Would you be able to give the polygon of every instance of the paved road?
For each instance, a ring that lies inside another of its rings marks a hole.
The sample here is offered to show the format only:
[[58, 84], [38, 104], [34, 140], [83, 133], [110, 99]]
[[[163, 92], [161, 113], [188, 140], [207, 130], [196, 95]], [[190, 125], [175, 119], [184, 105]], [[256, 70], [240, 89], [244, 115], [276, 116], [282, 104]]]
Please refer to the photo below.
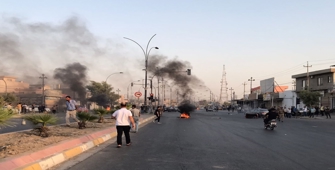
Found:
[[335, 163], [333, 159], [335, 158], [335, 121], [331, 120], [325, 120], [287, 119], [283, 123], [279, 122], [279, 127], [273, 131], [263, 129], [261, 119], [245, 119], [242, 114], [238, 114], [228, 115], [227, 112], [209, 113], [199, 111], [192, 114], [190, 119], [177, 119], [178, 113], [164, 113], [161, 125], [151, 123], [140, 129], [140, 132], [131, 136], [133, 145], [129, 147], [115, 148], [116, 144], [114, 143], [92, 155], [88, 158], [70, 168], [72, 170], [90, 170], [94, 169], [105, 170], [130, 170], [134, 169], [139, 170], [204, 170], [208, 169], [251, 170], [268, 170], [266, 169], [286, 170], [290, 169], [297, 170], [335, 169]]

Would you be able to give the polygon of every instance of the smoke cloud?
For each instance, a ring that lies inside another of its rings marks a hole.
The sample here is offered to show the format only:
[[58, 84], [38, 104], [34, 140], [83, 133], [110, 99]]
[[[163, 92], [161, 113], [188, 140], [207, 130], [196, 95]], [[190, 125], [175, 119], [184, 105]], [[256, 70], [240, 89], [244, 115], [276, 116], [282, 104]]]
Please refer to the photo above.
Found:
[[85, 85], [86, 85], [88, 81], [86, 76], [87, 72], [87, 70], [86, 66], [82, 65], [79, 63], [72, 63], [74, 64], [69, 64], [64, 68], [59, 68], [55, 69], [53, 78], [60, 80], [64, 85], [69, 86], [70, 89], [77, 94], [78, 94], [79, 99], [81, 100], [85, 99], [86, 94], [86, 90]]
[[175, 86], [177, 86], [180, 91], [180, 95], [184, 100], [189, 99], [193, 93], [193, 89], [196, 89], [199, 85], [203, 84], [196, 76], [192, 75], [187, 75], [187, 69], [191, 69], [192, 68], [189, 62], [185, 61], [181, 61], [176, 59], [168, 60], [166, 56], [163, 56], [155, 55], [149, 57], [148, 71], [155, 75], [155, 76], [164, 78], [166, 80], [171, 80]]
[[[120, 55], [114, 49], [121, 49], [122, 47], [108, 40], [97, 38], [88, 28], [84, 21], [77, 17], [71, 17], [60, 23], [56, 24], [45, 22], [30, 22], [25, 19], [14, 17], [5, 17], [0, 19], [0, 68], [0, 75], [11, 75], [30, 83], [36, 83], [39, 76], [43, 73], [48, 77], [52, 77], [54, 69], [58, 67], [63, 67], [67, 64], [77, 62], [90, 67], [91, 74], [100, 76], [99, 72], [101, 73], [104, 68], [111, 68], [111, 64], [115, 70], [123, 66], [109, 63], [114, 59], [118, 59]], [[57, 84], [51, 79], [47, 79], [48, 84], [52, 83]], [[113, 56], [113, 59], [109, 57]]]

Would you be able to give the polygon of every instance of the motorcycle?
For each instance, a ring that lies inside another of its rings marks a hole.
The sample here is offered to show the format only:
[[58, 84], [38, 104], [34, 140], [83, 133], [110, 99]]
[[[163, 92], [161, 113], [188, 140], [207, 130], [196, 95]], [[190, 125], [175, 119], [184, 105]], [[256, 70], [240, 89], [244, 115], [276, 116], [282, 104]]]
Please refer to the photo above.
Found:
[[271, 128], [269, 129], [274, 130], [275, 127], [278, 127], [276, 125], [276, 121], [277, 120], [273, 119], [271, 120], [265, 125], [265, 129]]

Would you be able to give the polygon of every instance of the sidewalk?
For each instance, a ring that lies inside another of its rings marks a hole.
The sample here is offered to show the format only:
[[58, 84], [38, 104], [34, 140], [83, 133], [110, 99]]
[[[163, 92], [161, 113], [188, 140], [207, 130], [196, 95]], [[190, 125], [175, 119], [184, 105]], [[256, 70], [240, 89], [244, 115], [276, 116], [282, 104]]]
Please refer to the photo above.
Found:
[[[10, 170], [18, 169], [31, 170], [45, 170], [50, 168], [80, 154], [105, 142], [115, 137], [117, 133], [115, 126], [94, 132], [86, 135], [61, 142], [57, 144], [45, 147], [38, 151], [8, 158], [0, 161], [0, 165], [1, 169]], [[151, 114], [142, 114], [140, 120], [140, 124], [143, 124], [152, 120], [155, 116]]]

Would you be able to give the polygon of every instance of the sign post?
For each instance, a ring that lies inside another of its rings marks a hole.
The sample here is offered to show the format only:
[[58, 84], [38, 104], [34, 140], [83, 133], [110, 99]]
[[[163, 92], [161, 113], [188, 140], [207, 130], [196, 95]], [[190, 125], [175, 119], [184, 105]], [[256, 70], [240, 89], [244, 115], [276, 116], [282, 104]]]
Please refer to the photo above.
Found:
[[138, 106], [140, 104], [139, 101], [139, 99], [142, 95], [142, 93], [138, 91], [139, 92], [135, 92], [134, 95], [134, 96], [138, 98]]

